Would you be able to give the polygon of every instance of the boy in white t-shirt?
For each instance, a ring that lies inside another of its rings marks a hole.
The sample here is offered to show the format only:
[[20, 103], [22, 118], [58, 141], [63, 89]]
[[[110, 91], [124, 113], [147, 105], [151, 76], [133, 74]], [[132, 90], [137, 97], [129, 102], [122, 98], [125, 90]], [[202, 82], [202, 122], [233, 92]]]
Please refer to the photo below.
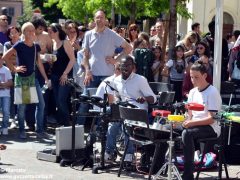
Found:
[[183, 180], [193, 180], [194, 178], [193, 174], [194, 170], [194, 152], [195, 150], [194, 145], [194, 141], [198, 139], [217, 137], [220, 135], [220, 127], [217, 122], [213, 117], [216, 113], [220, 111], [222, 103], [222, 100], [219, 91], [213, 86], [206, 81], [207, 74], [207, 70], [202, 61], [197, 61], [191, 66], [190, 73], [191, 80], [195, 88], [190, 91], [188, 98], [188, 103], [196, 103], [204, 105], [204, 111], [198, 111], [188, 110], [188, 119], [184, 121], [182, 125], [184, 129], [182, 133], [183, 148], [184, 154], [184, 167]]
[[2, 53], [1, 51], [0, 54], [0, 101], [2, 109], [3, 116], [2, 123], [1, 127], [0, 132], [2, 135], [7, 135], [8, 133], [8, 126], [10, 114], [10, 88], [13, 84], [12, 80], [12, 76], [10, 70], [5, 66], [3, 66]]

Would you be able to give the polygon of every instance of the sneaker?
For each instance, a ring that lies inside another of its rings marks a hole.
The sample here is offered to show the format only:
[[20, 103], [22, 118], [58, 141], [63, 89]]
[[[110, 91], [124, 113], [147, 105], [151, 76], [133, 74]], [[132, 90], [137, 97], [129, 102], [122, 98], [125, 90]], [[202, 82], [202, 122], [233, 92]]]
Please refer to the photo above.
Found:
[[12, 120], [10, 127], [10, 129], [16, 129], [18, 126], [16, 122], [16, 120]]
[[2, 128], [1, 130], [1, 134], [4, 135], [8, 135], [8, 128]]
[[125, 162], [132, 162], [134, 158], [134, 155], [132, 154], [126, 154], [124, 161]]
[[42, 139], [48, 139], [52, 138], [52, 135], [49, 134], [45, 132], [41, 132], [43, 133], [37, 133], [36, 136], [37, 138]]
[[105, 162], [109, 163], [113, 163], [116, 159], [117, 158], [114, 154], [110, 154], [106, 152], [105, 153], [104, 158]]
[[200, 156], [200, 151], [198, 150], [196, 150], [194, 154], [194, 162], [198, 164], [199, 162], [200, 164], [200, 159], [201, 161]]
[[26, 132], [24, 131], [19, 133], [19, 138], [22, 139], [26, 139], [27, 137]]

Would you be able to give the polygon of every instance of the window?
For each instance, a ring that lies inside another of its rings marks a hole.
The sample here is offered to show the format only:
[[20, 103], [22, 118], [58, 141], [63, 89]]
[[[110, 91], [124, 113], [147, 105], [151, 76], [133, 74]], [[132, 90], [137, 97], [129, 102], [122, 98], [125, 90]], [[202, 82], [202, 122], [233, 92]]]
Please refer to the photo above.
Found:
[[8, 10], [8, 15], [12, 17], [15, 15], [15, 11], [14, 7], [9, 7]]

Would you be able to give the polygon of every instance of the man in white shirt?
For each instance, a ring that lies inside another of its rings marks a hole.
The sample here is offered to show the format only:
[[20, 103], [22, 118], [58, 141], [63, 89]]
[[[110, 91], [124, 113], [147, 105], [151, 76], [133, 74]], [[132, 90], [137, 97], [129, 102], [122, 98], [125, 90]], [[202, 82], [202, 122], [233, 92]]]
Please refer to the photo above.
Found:
[[[156, 102], [156, 97], [149, 85], [146, 78], [133, 72], [134, 68], [134, 61], [132, 57], [131, 56], [127, 56], [123, 58], [122, 58], [120, 62], [121, 75], [117, 76], [114, 80], [113, 82], [113, 86], [118, 92], [119, 93], [114, 93], [111, 95], [121, 99], [121, 101], [128, 101], [128, 102], [133, 104], [142, 109], [144, 109], [148, 110], [148, 103], [152, 103]], [[121, 128], [120, 124], [118, 123], [113, 123], [108, 129], [107, 137], [106, 148], [105, 160], [109, 160], [113, 157], [114, 151], [116, 147], [115, 142], [116, 144], [116, 136]], [[125, 159], [125, 161], [132, 161], [132, 159], [134, 151], [132, 143], [130, 142], [128, 147], [127, 152]]]
[[218, 90], [213, 86], [206, 81], [207, 74], [207, 70], [202, 61], [196, 61], [191, 67], [190, 72], [191, 80], [195, 88], [190, 91], [188, 98], [188, 103], [192, 102], [204, 105], [204, 111], [198, 111], [188, 110], [188, 119], [184, 121], [182, 125], [184, 129], [182, 133], [182, 137], [184, 154], [184, 167], [183, 180], [193, 180], [194, 178], [193, 174], [194, 170], [194, 152], [195, 150], [194, 145], [194, 141], [198, 139], [217, 137], [220, 135], [220, 127], [217, 122], [213, 117], [221, 108], [222, 102], [220, 94]]

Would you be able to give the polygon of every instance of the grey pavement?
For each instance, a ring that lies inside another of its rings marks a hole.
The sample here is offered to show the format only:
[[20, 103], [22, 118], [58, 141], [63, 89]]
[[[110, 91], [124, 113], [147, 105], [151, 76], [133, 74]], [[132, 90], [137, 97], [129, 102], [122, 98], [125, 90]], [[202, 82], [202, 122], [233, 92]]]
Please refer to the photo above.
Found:
[[[42, 179], [65, 180], [118, 180], [145, 179], [148, 177], [138, 173], [129, 173], [123, 172], [120, 178], [117, 177], [117, 170], [119, 169], [114, 169], [107, 172], [105, 171], [99, 171], [99, 174], [92, 174], [91, 168], [88, 168], [83, 171], [73, 169], [70, 167], [62, 167], [57, 163], [50, 162], [38, 160], [36, 157], [36, 153], [41, 150], [48, 148], [53, 148], [55, 145], [55, 136], [51, 139], [45, 140], [41, 140], [37, 139], [35, 133], [28, 132], [28, 139], [25, 141], [19, 140], [17, 137], [17, 129], [11, 129], [8, 136], [0, 136], [0, 143], [7, 144], [7, 149], [0, 152], [1, 161], [2, 165], [0, 167], [5, 169], [9, 172], [0, 175], [0, 179], [27, 179], [36, 179], [40, 180]], [[240, 179], [240, 173], [238, 174], [240, 170], [240, 165], [228, 165], [228, 170], [231, 178], [237, 178], [237, 175]], [[217, 176], [217, 169], [200, 173], [200, 179], [204, 179], [208, 180], [213, 179]], [[225, 177], [225, 172], [223, 172], [223, 177]]]

